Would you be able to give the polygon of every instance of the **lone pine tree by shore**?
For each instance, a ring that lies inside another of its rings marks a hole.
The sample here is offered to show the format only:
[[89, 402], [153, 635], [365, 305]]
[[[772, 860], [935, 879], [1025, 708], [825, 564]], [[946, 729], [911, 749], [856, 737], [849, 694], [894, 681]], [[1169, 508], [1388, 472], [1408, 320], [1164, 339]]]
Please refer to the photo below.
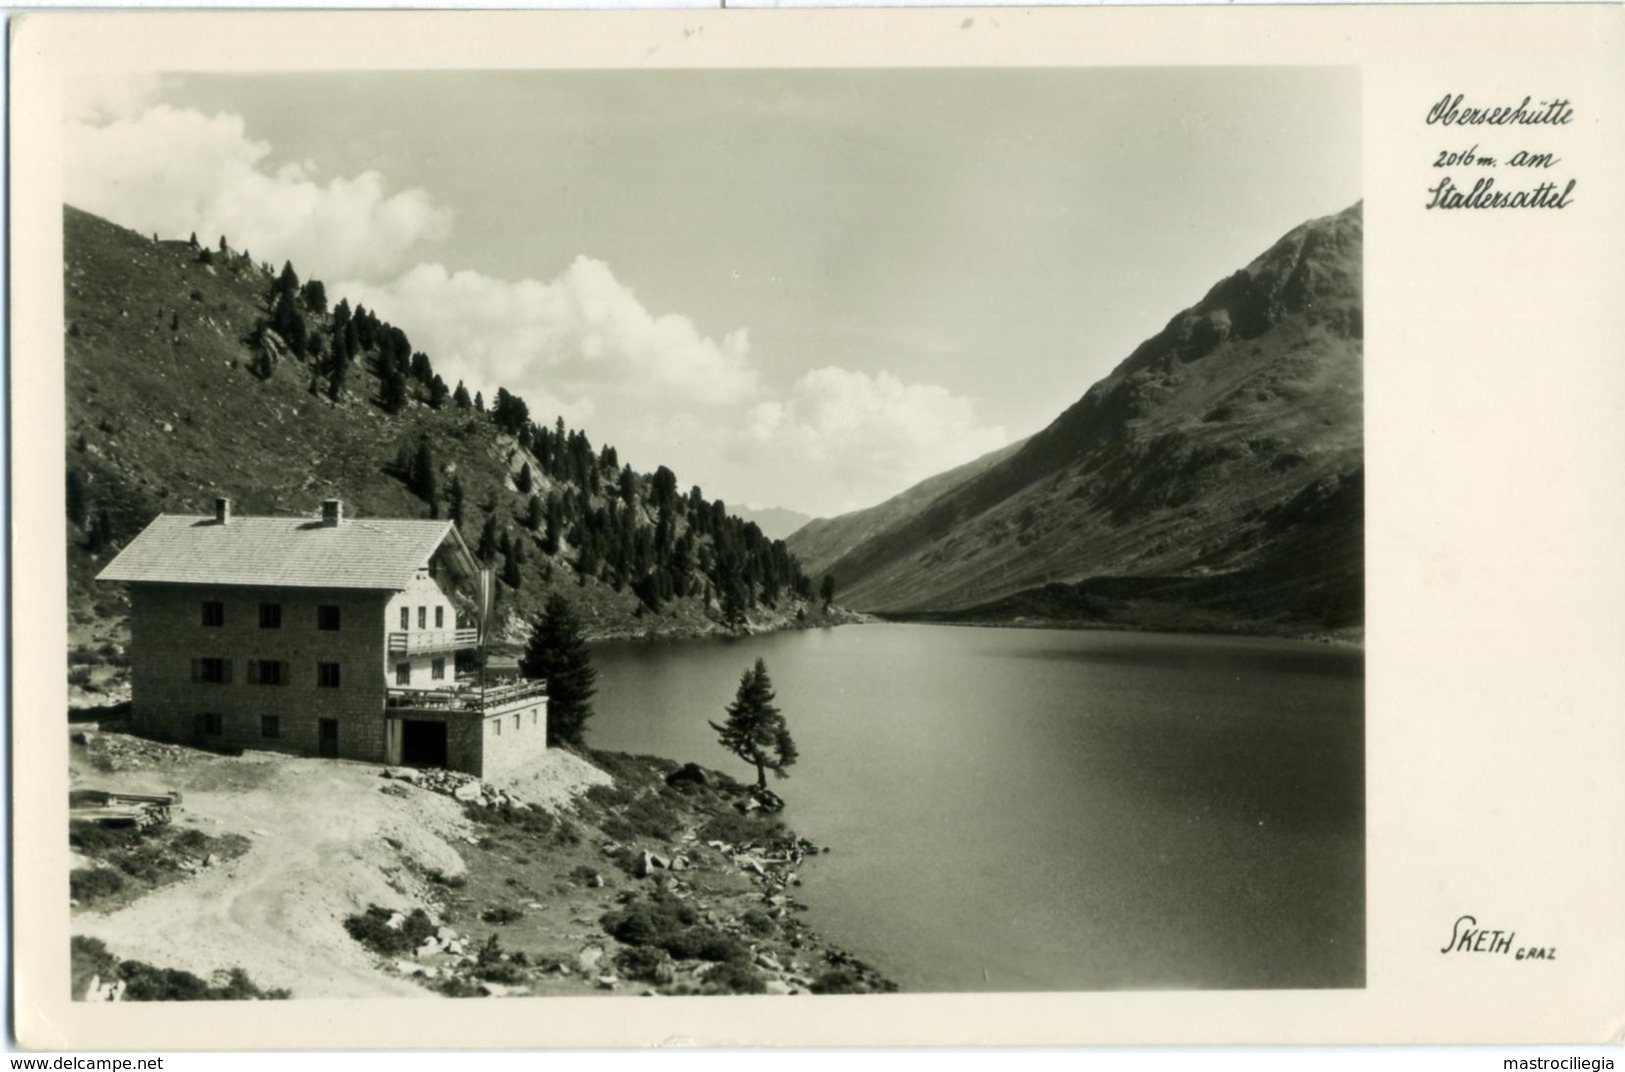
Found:
[[773, 702], [776, 697], [763, 659], [757, 658], [753, 668], [744, 672], [734, 702], [727, 707], [728, 718], [725, 724], [709, 723], [719, 734], [719, 743], [739, 757], [756, 766], [758, 789], [766, 789], [766, 770], [772, 770], [778, 777], [788, 777], [786, 769], [797, 761], [798, 750], [788, 730], [784, 716]]

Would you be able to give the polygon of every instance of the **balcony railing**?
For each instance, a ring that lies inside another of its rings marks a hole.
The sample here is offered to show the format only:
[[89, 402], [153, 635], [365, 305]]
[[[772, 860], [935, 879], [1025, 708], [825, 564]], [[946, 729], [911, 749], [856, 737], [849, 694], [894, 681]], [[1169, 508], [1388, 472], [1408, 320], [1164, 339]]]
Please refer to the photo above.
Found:
[[526, 680], [491, 685], [483, 689], [473, 684], [452, 689], [388, 689], [387, 703], [390, 708], [410, 708], [428, 710], [446, 710], [488, 713], [515, 707], [529, 706], [546, 695], [545, 682], [538, 680]]
[[421, 654], [439, 651], [449, 651], [473, 648], [478, 645], [478, 629], [433, 630], [412, 632], [397, 631], [388, 633], [388, 649], [391, 654]]

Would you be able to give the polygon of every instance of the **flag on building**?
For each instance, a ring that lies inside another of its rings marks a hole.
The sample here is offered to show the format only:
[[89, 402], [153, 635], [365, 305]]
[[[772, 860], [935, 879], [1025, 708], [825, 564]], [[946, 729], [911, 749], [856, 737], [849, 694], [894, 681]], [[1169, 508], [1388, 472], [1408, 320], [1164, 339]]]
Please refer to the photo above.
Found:
[[478, 595], [478, 623], [480, 643], [483, 647], [486, 640], [488, 621], [494, 604], [495, 590], [495, 570], [487, 568], [480, 570], [478, 577], [479, 586]]

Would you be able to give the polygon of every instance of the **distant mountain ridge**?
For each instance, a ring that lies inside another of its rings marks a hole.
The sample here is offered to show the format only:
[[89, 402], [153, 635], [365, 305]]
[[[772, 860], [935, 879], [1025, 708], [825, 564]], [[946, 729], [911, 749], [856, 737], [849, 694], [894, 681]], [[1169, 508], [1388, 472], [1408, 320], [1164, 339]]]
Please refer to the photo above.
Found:
[[[905, 615], [1001, 620], [1024, 617], [1089, 623], [1264, 632], [1358, 632], [1363, 623], [1362, 218], [1359, 206], [1302, 224], [1173, 319], [1042, 431], [1016, 449], [967, 475], [956, 469], [869, 511], [810, 525], [789, 542], [814, 574], [833, 573], [842, 602], [859, 609]], [[863, 530], [857, 542], [819, 537]]]
[[812, 520], [810, 516], [796, 511], [780, 507], [753, 508], [730, 505], [728, 511], [743, 521], [755, 523], [767, 539], [785, 539]]
[[812, 519], [787, 538], [787, 544], [811, 576], [821, 576], [846, 553], [922, 509], [937, 498], [1020, 450], [1027, 440], [1019, 440], [951, 469], [930, 477], [877, 505], [829, 518]]

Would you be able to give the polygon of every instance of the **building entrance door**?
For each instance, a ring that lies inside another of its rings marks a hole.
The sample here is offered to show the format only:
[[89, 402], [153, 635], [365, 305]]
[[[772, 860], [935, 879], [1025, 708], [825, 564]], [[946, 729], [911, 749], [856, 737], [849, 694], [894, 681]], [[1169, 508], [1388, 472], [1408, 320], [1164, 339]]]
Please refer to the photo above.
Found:
[[407, 766], [422, 767], [443, 767], [447, 765], [447, 725], [443, 722], [420, 720], [402, 720], [402, 745], [401, 762]]
[[321, 718], [319, 722], [319, 743], [318, 754], [322, 757], [336, 758], [338, 754], [338, 723], [337, 719]]

